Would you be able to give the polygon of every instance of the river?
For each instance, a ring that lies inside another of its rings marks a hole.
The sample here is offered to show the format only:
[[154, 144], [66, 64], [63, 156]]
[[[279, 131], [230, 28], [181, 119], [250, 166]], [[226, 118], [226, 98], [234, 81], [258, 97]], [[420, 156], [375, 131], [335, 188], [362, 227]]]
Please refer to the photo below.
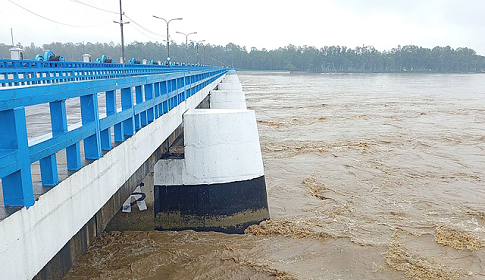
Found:
[[250, 72], [237, 72], [247, 98], [248, 108], [256, 112], [265, 172], [271, 220], [249, 228], [243, 236], [209, 232], [111, 232], [102, 234], [64, 279], [485, 279], [485, 76], [480, 74], [309, 74]]

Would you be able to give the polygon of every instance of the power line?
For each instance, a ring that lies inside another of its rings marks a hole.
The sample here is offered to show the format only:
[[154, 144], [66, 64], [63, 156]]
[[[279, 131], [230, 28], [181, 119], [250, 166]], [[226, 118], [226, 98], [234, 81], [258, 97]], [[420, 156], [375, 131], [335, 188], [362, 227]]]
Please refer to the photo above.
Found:
[[[78, 0], [70, 0], [72, 1], [89, 7], [102, 11], [113, 14], [117, 14], [119, 13], [107, 10], [91, 5]], [[153, 32], [139, 24], [131, 18], [124, 13], [123, 14], [123, 15], [136, 25], [146, 31], [155, 35], [160, 36], [165, 36], [154, 32]], [[148, 35], [135, 28], [137, 31], [146, 36], [151, 38], [156, 39], [156, 38], [148, 36]]]
[[86, 3], [76, 0], [70, 0], [72, 1], [89, 7], [102, 11], [113, 14], [117, 14], [119, 13], [103, 9]]
[[[142, 26], [129, 17], [125, 14], [125, 18], [126, 17], [130, 20], [135, 24], [146, 31], [155, 35], [160, 36], [166, 36], [164, 35], [163, 35], [153, 32]], [[145, 33], [144, 35], [146, 35]]]
[[146, 34], [147, 33], [144, 33], [134, 25], [132, 27], [137, 31], [143, 35], [149, 38], [158, 40], [159, 38], [154, 37]]
[[84, 26], [74, 25], [66, 23], [63, 23], [46, 17], [36, 13], [14, 2], [10, 0], [6, 0], [13, 4], [22, 9], [43, 19], [56, 23], [62, 25], [79, 28], [89, 28], [96, 27], [107, 24], [108, 22], [96, 25], [88, 26]]
[[[82, 28], [87, 28], [96, 27], [107, 24], [108, 22], [96, 25], [88, 26], [83, 26], [75, 25], [67, 23], [60, 22], [49, 18], [36, 13], [16, 3], [11, 0], [7, 0], [10, 2], [20, 8], [34, 15], [46, 20], [50, 21], [54, 23], [71, 27]], [[113, 14], [119, 14], [116, 12], [110, 11], [82, 2], [78, 0], [70, 0], [72, 1], [89, 7], [95, 9], [105, 12]], [[140, 28], [148, 32], [157, 36], [166, 36], [154, 32], [150, 30], [139, 24], [124, 13], [122, 14]], [[143, 35], [150, 38], [155, 39], [159, 39], [152, 36], [146, 34], [139, 29], [134, 26], [135, 31], [136, 30]]]

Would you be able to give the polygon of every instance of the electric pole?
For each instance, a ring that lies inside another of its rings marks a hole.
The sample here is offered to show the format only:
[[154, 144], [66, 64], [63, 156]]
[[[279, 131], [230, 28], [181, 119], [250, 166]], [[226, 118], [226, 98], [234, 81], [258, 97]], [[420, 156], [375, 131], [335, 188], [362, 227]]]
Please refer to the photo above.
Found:
[[14, 42], [13, 32], [13, 28], [11, 28], [11, 34], [12, 46], [15, 47]]
[[125, 64], [125, 60], [124, 47], [124, 38], [123, 25], [125, 24], [129, 24], [129, 22], [123, 22], [123, 14], [124, 14], [122, 10], [122, 0], [119, 1], [120, 5], [120, 20], [119, 22], [115, 21], [112, 22], [117, 23], [121, 24], [120, 25], [121, 35], [121, 52], [122, 50], [121, 60], [124, 68]]

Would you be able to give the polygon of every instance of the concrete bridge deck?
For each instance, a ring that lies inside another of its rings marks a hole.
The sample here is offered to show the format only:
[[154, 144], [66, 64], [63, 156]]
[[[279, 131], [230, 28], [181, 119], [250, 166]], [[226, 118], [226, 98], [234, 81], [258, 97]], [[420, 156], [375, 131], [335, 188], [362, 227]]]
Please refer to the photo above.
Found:
[[[0, 141], [0, 173], [2, 193], [0, 200], [0, 279], [47, 279], [53, 275], [63, 275], [66, 264], [80, 256], [95, 237], [102, 232], [107, 224], [175, 138], [182, 122], [182, 116], [185, 111], [198, 106], [219, 83], [228, 70], [219, 68], [195, 67], [183, 67], [170, 70], [157, 66], [120, 69], [91, 69], [85, 64], [72, 66], [60, 63], [51, 68], [0, 60], [0, 132], [4, 137]], [[56, 263], [46, 269], [48, 261]]]

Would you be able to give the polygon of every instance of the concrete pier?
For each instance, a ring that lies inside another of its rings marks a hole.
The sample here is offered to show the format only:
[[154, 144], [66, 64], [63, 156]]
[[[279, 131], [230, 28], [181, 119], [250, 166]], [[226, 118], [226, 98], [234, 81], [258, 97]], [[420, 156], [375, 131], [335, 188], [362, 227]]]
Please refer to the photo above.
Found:
[[210, 109], [247, 109], [245, 99], [245, 95], [243, 91], [235, 90], [211, 90]]
[[212, 90], [210, 94], [210, 109], [247, 109], [246, 104], [245, 95], [242, 89], [242, 87], [236, 74], [226, 75], [225, 77], [216, 89]]
[[211, 91], [211, 106], [219, 108], [241, 108], [239, 109], [197, 109], [187, 111], [184, 115], [184, 158], [170, 158], [160, 160], [154, 167], [155, 201], [155, 228], [163, 230], [179, 230], [190, 229], [202, 231], [220, 231], [228, 233], [242, 233], [247, 226], [269, 219], [264, 171], [254, 110], [246, 110], [243, 90], [235, 75], [226, 75], [226, 77], [216, 90]]

